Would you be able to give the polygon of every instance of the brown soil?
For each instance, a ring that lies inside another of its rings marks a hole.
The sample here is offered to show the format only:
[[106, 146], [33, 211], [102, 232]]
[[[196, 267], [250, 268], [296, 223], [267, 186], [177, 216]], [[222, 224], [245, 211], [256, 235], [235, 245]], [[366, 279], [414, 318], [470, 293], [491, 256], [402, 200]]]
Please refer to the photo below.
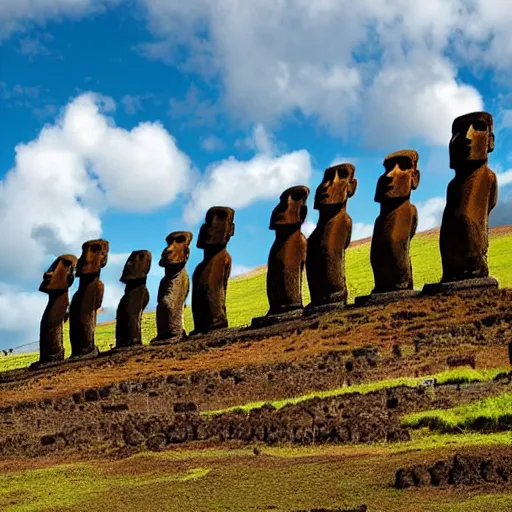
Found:
[[398, 415], [404, 412], [438, 407], [442, 408], [503, 392], [502, 381], [465, 386], [460, 390], [453, 386], [438, 387], [433, 395], [417, 389], [383, 391], [366, 395], [348, 395], [322, 400], [316, 399], [275, 411], [269, 408], [248, 415], [232, 413], [209, 419], [197, 415], [196, 409], [204, 411], [242, 404], [250, 401], [276, 399], [368, 381], [399, 376], [425, 375], [446, 369], [455, 357], [479, 368], [505, 366], [507, 358], [507, 340], [512, 339], [512, 289], [473, 294], [414, 299], [372, 308], [348, 308], [344, 311], [306, 318], [258, 330], [233, 329], [191, 339], [169, 347], [147, 347], [105, 354], [94, 360], [70, 363], [35, 371], [14, 371], [0, 375], [0, 454], [6, 457], [17, 455], [40, 456], [57, 455], [62, 452], [89, 454], [111, 453], [113, 449], [124, 456], [145, 447], [156, 451], [177, 443], [205, 440], [218, 443], [235, 439], [247, 442], [280, 443], [346, 443], [404, 440], [409, 435], [399, 428]]
[[[114, 354], [104, 354], [98, 359], [83, 362], [65, 363], [57, 367], [37, 371], [19, 370], [0, 374], [0, 405], [4, 406], [18, 402], [70, 397], [73, 393], [93, 387], [97, 388], [125, 381], [156, 379], [173, 375], [190, 377], [194, 374], [232, 369], [239, 369], [252, 375], [223, 392], [210, 393], [202, 400], [214, 408], [237, 404], [243, 401], [279, 398], [309, 391], [337, 387], [348, 381], [353, 383], [399, 376], [424, 375], [446, 369], [448, 356], [475, 355], [477, 368], [504, 366], [507, 360], [507, 341], [512, 339], [512, 290], [502, 290], [471, 296], [424, 297], [371, 308], [348, 308], [344, 311], [289, 322], [257, 330], [233, 329], [207, 336], [195, 337], [185, 342], [167, 347], [146, 347]], [[376, 353], [366, 358], [364, 347], [370, 346]], [[268, 372], [274, 372], [276, 380], [269, 384]], [[396, 345], [400, 346], [401, 357], [395, 356]], [[324, 361], [335, 358], [335, 363], [329, 365]]]

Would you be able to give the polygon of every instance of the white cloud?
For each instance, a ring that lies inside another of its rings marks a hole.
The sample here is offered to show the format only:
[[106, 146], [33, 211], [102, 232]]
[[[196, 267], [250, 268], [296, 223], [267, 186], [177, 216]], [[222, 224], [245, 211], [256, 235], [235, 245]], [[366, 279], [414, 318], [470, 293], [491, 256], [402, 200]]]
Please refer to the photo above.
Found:
[[332, 160], [329, 165], [329, 167], [335, 166], [344, 163], [351, 163], [355, 165], [359, 159], [355, 157], [344, 157], [340, 155], [336, 155]]
[[460, 84], [456, 80], [456, 70], [447, 60], [428, 56], [424, 58], [413, 56], [391, 65], [383, 67], [369, 88], [365, 103], [364, 115], [365, 137], [372, 146], [389, 146], [403, 142], [405, 133], [410, 138], [422, 138], [424, 143], [435, 145], [446, 145], [451, 135], [451, 125], [454, 118], [468, 112], [483, 110], [483, 102], [478, 91], [472, 87]]
[[4, 238], [0, 260], [0, 275], [10, 273], [23, 277], [39, 274], [45, 255], [77, 250], [83, 241], [101, 235], [100, 213], [106, 208], [140, 212], [153, 210], [171, 202], [188, 187], [188, 177], [191, 171], [189, 159], [178, 149], [172, 136], [159, 123], [141, 123], [130, 131], [116, 127], [113, 120], [105, 115], [115, 107], [111, 99], [92, 94], [83, 94], [68, 104], [54, 124], [47, 124], [34, 141], [16, 146], [15, 165], [0, 183], [0, 229]]
[[40, 292], [27, 292], [13, 286], [0, 282], [0, 331], [18, 332], [21, 329], [32, 333], [37, 332], [41, 317], [48, 300], [48, 296]]
[[[14, 348], [24, 344], [38, 341], [39, 337], [39, 326], [41, 317], [48, 300], [48, 296], [40, 292], [28, 292], [16, 287], [0, 282], [0, 341], [3, 348]], [[37, 343], [32, 347], [27, 347], [31, 350], [38, 349]]]
[[185, 208], [184, 215], [186, 222], [193, 224], [199, 222], [209, 207], [216, 205], [224, 205], [236, 208], [246, 207], [258, 200], [267, 199], [274, 199], [280, 195], [283, 190], [291, 186], [308, 183], [312, 171], [310, 154], [305, 150], [301, 150], [276, 156], [273, 153], [275, 149], [269, 136], [262, 127], [256, 127], [254, 135], [254, 144], [261, 151], [248, 161], [241, 161], [231, 157], [208, 167], [202, 180], [192, 192], [190, 200]]
[[[147, 9], [150, 28], [163, 58], [202, 75], [216, 71], [221, 78], [225, 94], [223, 100], [234, 116], [245, 122], [270, 124], [297, 113], [315, 120], [337, 134], [351, 137], [361, 133], [370, 145], [403, 144], [417, 136], [433, 144], [445, 145], [453, 116], [484, 107], [480, 94], [461, 80], [457, 71], [463, 64], [477, 72], [483, 64], [502, 70], [510, 69], [512, 62], [512, 12], [503, 1], [432, 0], [428, 2], [412, 2], [405, 0], [335, 0], [280, 2], [265, 0], [254, 2], [196, 0], [186, 3], [176, 0], [138, 0]], [[186, 52], [175, 51], [186, 46]]]
[[316, 227], [316, 223], [310, 220], [307, 220], [302, 224], [301, 229], [302, 233], [307, 237], [309, 237]]
[[500, 188], [512, 184], [512, 169], [506, 171], [501, 173], [497, 173], [497, 176], [498, 184]]
[[117, 281], [109, 281], [104, 283], [104, 295], [102, 304], [102, 308], [107, 312], [115, 314], [120, 300], [124, 294], [124, 285]]
[[417, 204], [418, 216], [418, 223], [417, 232], [420, 232], [435, 228], [440, 226], [443, 213], [446, 202], [445, 197], [434, 197], [421, 202]]
[[239, 264], [233, 264], [232, 267], [231, 271], [231, 275], [230, 277], [232, 278], [245, 274], [249, 273], [254, 268]]
[[371, 237], [373, 233], [373, 224], [368, 224], [360, 222], [353, 223], [351, 241], [354, 241], [366, 238]]
[[0, 39], [10, 36], [14, 32], [22, 30], [33, 24], [42, 25], [51, 20], [59, 20], [63, 18], [77, 19], [91, 13], [102, 11], [120, 2], [122, 0], [2, 0], [0, 3]]
[[108, 264], [111, 265], [124, 265], [130, 255], [130, 253], [110, 253], [109, 251], [108, 258]]
[[202, 139], [200, 144], [202, 149], [208, 152], [215, 152], [223, 149], [224, 145], [223, 141], [218, 137], [213, 134]]
[[121, 99], [121, 103], [123, 104], [126, 115], [135, 115], [138, 111], [142, 110], [142, 102], [140, 96], [133, 96], [126, 94]]

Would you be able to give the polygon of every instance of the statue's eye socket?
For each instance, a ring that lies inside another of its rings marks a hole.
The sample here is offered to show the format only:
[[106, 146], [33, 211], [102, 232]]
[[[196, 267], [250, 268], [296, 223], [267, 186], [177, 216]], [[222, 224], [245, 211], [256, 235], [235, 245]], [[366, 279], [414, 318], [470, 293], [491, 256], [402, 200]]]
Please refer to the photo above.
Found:
[[384, 163], [385, 170], [388, 172], [392, 171], [394, 169], [396, 162], [393, 160], [389, 160]]
[[292, 200], [295, 201], [299, 201], [303, 199], [303, 194], [299, 192], [293, 192], [291, 195]]
[[477, 120], [472, 123], [473, 127], [474, 130], [479, 131], [487, 131], [488, 127], [486, 122], [481, 120]]
[[181, 244], [186, 242], [186, 237], [184, 236], [177, 236], [175, 240], [176, 242]]
[[411, 168], [412, 167], [412, 163], [410, 159], [406, 157], [404, 157], [399, 160], [399, 166], [402, 171], [405, 171]]
[[336, 173], [336, 170], [330, 169], [325, 172], [324, 181], [333, 181], [335, 177]]

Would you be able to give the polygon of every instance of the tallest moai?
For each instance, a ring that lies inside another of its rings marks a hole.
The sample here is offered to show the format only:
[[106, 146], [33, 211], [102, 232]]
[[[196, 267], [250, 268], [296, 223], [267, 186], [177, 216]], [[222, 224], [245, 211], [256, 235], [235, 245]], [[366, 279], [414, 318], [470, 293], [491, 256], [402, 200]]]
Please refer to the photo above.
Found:
[[[443, 215], [440, 236], [440, 248], [443, 272], [441, 283], [455, 283], [454, 288], [489, 287], [495, 288], [499, 285], [496, 280], [489, 277], [489, 271], [487, 262], [488, 242], [488, 216], [497, 203], [498, 189], [496, 174], [488, 167], [488, 154], [494, 150], [493, 118], [488, 112], [474, 112], [455, 118], [452, 127], [452, 135], [449, 145], [450, 166], [455, 172], [455, 176], [448, 185], [446, 206]], [[427, 285], [424, 292], [434, 292], [438, 289], [433, 285]]]
[[494, 150], [493, 118], [490, 113], [484, 112], [476, 112], [455, 118], [452, 128], [452, 137], [449, 144], [450, 166], [455, 172], [455, 177], [448, 185], [446, 205], [443, 216], [440, 237], [440, 246], [443, 270], [442, 283], [473, 278], [489, 277], [487, 261], [488, 241], [488, 216], [497, 203], [498, 188], [496, 175], [488, 166], [488, 153]]

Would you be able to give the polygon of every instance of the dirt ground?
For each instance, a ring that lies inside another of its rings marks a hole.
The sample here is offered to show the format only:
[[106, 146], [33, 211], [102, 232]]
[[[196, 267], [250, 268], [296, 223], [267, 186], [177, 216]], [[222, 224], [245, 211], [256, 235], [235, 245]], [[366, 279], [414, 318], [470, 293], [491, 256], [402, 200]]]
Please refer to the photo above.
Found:
[[[404, 512], [508, 511], [512, 509], [512, 493], [509, 485], [487, 485], [476, 488], [422, 488], [399, 491], [392, 487], [397, 467], [432, 461], [455, 452], [449, 448], [432, 451], [405, 451], [390, 453], [387, 448], [378, 447], [361, 450], [357, 448], [307, 449], [302, 456], [292, 452], [262, 448], [258, 456], [245, 449], [226, 446], [221, 449], [181, 450], [170, 453], [144, 455], [118, 461], [104, 461], [48, 467], [42, 460], [37, 466], [46, 468], [35, 470], [31, 464], [15, 468], [12, 463], [2, 463], [0, 481], [4, 490], [0, 495], [0, 509], [6, 511], [36, 510], [88, 512], [113, 511], [237, 511], [268, 511], [287, 512], [316, 509], [337, 510], [366, 504], [369, 511]], [[486, 457], [502, 453], [502, 448], [488, 446], [470, 450]], [[30, 493], [19, 493], [21, 479], [31, 488]], [[5, 488], [8, 483], [12, 489], [11, 493]]]
[[[170, 412], [176, 404], [191, 403], [202, 412], [256, 401], [277, 399], [396, 377], [424, 376], [448, 369], [447, 357], [474, 356], [477, 369], [508, 367], [508, 343], [512, 338], [512, 289], [474, 294], [418, 298], [377, 307], [355, 308], [305, 318], [257, 330], [237, 329], [189, 339], [176, 345], [105, 354], [94, 360], [70, 363], [35, 371], [14, 371], [0, 375], [0, 511], [179, 511], [302, 511], [316, 509], [341, 510], [366, 504], [369, 511], [512, 511], [511, 484], [396, 490], [393, 485], [397, 469], [432, 462], [456, 453], [512, 455], [512, 438], [491, 443], [492, 436], [483, 435], [470, 445], [454, 434], [451, 441], [427, 445], [418, 440], [360, 445], [348, 436], [349, 445], [300, 445], [278, 441], [276, 446], [268, 446], [256, 436], [245, 442], [227, 441], [233, 430], [227, 423], [219, 429], [228, 433], [200, 442], [197, 433], [157, 453], [145, 451], [140, 439], [168, 436], [178, 425]], [[375, 421], [379, 413], [394, 420], [410, 406], [385, 394], [318, 402], [312, 410], [328, 430], [332, 407], [341, 407], [346, 422], [354, 408]], [[507, 381], [439, 392], [434, 402], [418, 398], [418, 407], [447, 407], [504, 391]], [[282, 429], [297, 433], [296, 422], [311, 413], [306, 406], [283, 417]], [[114, 439], [122, 440], [115, 450], [106, 445], [105, 429], [112, 429]]]

